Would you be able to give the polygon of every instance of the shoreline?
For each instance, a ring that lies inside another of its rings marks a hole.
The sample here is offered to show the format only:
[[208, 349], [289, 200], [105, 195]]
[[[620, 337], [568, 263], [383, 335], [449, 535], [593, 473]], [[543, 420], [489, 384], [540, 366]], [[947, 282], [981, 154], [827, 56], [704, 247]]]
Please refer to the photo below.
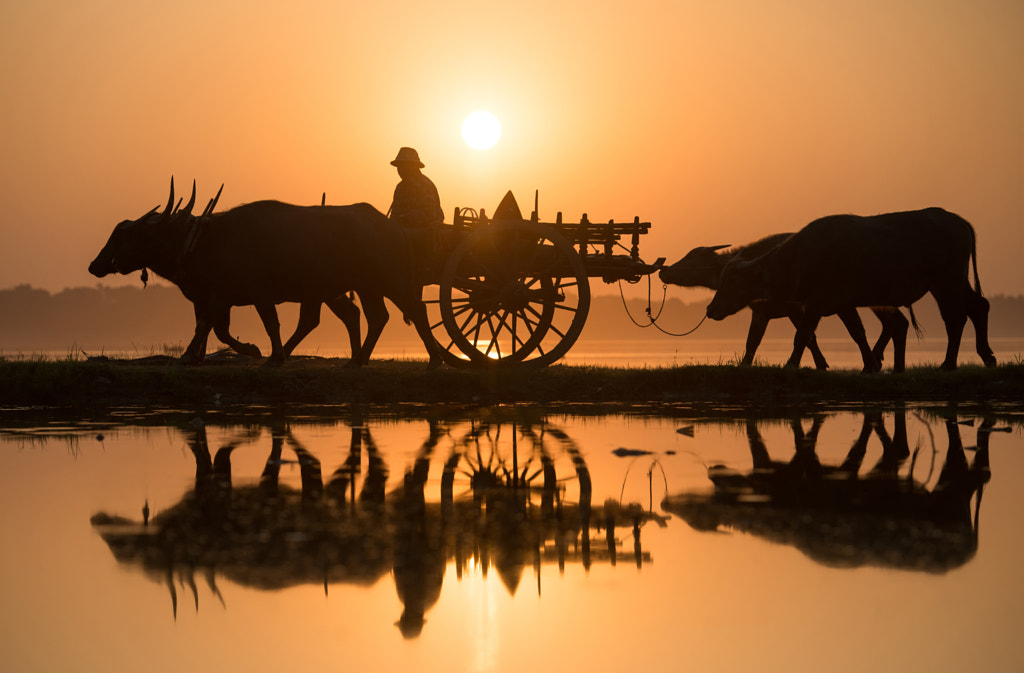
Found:
[[159, 356], [132, 360], [98, 358], [86, 360], [0, 360], [0, 408], [39, 407], [68, 411], [121, 406], [182, 406], [198, 409], [238, 405], [443, 404], [491, 404], [732, 405], [782, 407], [796, 404], [919, 401], [936, 401], [1020, 405], [1024, 399], [1024, 364], [1006, 364], [991, 368], [964, 366], [950, 373], [933, 367], [911, 367], [902, 373], [865, 374], [853, 370], [821, 371], [774, 366], [682, 365], [671, 367], [623, 368], [558, 364], [544, 368], [499, 368], [486, 370], [443, 367], [428, 372], [424, 360], [375, 360], [361, 369], [345, 368], [345, 359], [297, 356], [278, 369], [240, 358], [209, 362], [196, 368], [179, 365], [173, 358]]

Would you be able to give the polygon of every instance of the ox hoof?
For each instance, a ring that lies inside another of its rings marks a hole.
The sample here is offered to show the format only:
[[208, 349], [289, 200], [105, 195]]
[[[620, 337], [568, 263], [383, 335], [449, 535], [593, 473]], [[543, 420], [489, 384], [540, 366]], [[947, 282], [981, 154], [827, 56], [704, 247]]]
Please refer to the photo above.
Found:
[[242, 355], [256, 359], [261, 358], [262, 354], [259, 348], [253, 344], [241, 343], [234, 347], [236, 351]]

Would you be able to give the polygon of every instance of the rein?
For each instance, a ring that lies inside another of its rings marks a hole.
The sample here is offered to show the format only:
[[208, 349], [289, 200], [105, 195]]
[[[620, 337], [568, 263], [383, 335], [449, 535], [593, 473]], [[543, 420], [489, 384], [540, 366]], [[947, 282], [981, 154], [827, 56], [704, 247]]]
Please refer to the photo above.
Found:
[[676, 333], [666, 330], [656, 323], [663, 312], [665, 305], [667, 293], [667, 284], [662, 284], [663, 293], [661, 304], [656, 314], [652, 314], [651, 297], [651, 285], [650, 276], [647, 276], [648, 288], [647, 306], [645, 310], [648, 320], [646, 324], [637, 321], [630, 312], [622, 289], [622, 281], [619, 282], [620, 297], [627, 315], [636, 326], [643, 328], [647, 328], [653, 326], [661, 332], [669, 336], [680, 337], [689, 335], [695, 332], [703, 323], [707, 316], [702, 317], [696, 326], [686, 332]]

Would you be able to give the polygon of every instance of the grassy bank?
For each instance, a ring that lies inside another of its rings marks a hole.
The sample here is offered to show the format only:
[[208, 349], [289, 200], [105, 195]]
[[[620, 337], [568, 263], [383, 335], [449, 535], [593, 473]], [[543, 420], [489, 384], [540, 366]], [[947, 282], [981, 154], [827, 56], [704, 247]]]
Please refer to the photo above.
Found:
[[953, 373], [930, 368], [913, 368], [904, 373], [867, 375], [847, 370], [823, 372], [807, 369], [694, 365], [666, 368], [628, 369], [562, 365], [539, 369], [470, 370], [445, 367], [429, 372], [422, 361], [376, 361], [361, 370], [343, 368], [344, 360], [298, 357], [277, 370], [242, 360], [186, 368], [165, 357], [139, 360], [0, 361], [0, 405], [74, 408], [133, 405], [184, 405], [191, 408], [243, 404], [456, 403], [460, 404], [503, 403], [683, 403], [783, 405], [819, 401], [842, 402], [903, 400], [935, 400], [1020, 403], [1024, 398], [1024, 364], [1008, 364], [994, 368], [964, 367]]

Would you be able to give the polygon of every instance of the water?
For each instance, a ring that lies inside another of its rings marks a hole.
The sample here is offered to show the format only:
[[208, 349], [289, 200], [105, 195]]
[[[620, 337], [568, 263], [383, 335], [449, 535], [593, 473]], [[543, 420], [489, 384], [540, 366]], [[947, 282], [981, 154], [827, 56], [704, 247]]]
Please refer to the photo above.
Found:
[[578, 669], [592, 671], [791, 671], [1022, 670], [1024, 656], [1017, 644], [1024, 606], [1019, 514], [1024, 503], [1024, 407], [988, 409], [944, 406], [812, 408], [777, 419], [731, 410], [572, 416], [530, 408], [424, 408], [299, 410], [284, 418], [260, 408], [197, 415], [178, 410], [125, 410], [99, 418], [49, 418], [13, 408], [0, 413], [0, 597], [0, 669], [7, 671], [225, 671], [331, 670], [502, 671]]
[[[745, 346], [744, 340], [735, 338], [671, 338], [662, 336], [648, 339], [615, 339], [581, 338], [557, 364], [644, 368], [702, 365], [736, 364], [742, 359]], [[819, 337], [818, 341], [832, 370], [846, 369], [861, 370], [863, 363], [857, 347], [849, 337]], [[906, 366], [937, 366], [944, 360], [946, 344], [944, 335], [917, 340], [911, 335], [906, 352]], [[373, 360], [406, 359], [426, 360], [421, 342], [414, 339], [392, 339], [386, 334], [373, 352]], [[782, 338], [765, 338], [758, 349], [755, 362], [759, 365], [780, 366], [789, 359], [792, 349], [792, 336]], [[1000, 364], [1024, 361], [1024, 337], [991, 337], [989, 342]], [[129, 349], [110, 348], [85, 354], [132, 359], [155, 355], [180, 355], [179, 351], [169, 352], [157, 346], [136, 346]], [[303, 343], [295, 351], [296, 355], [346, 359], [351, 355], [347, 347], [326, 347]], [[2, 354], [9, 359], [45, 357], [52, 360], [81, 357], [83, 353], [72, 351], [48, 351]], [[982, 364], [974, 349], [973, 335], [966, 335], [957, 360], [963, 366], [978, 366]], [[813, 361], [809, 352], [804, 352], [802, 367], [813, 367]], [[886, 352], [883, 370], [891, 369], [892, 348]], [[211, 352], [224, 346], [211, 339]], [[265, 355], [269, 352], [268, 345], [259, 342]]]

